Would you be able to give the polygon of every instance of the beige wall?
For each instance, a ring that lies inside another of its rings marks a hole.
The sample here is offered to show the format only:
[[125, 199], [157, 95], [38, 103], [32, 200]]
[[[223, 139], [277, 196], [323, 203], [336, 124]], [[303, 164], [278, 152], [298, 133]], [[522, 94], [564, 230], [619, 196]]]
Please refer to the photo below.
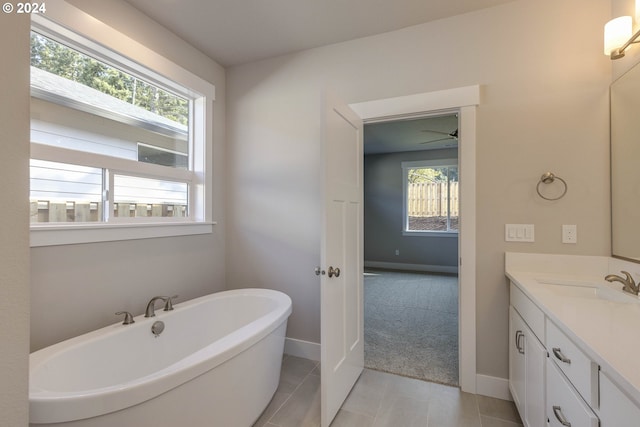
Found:
[[[477, 117], [477, 343], [477, 367], [480, 374], [505, 378], [508, 374], [507, 348], [508, 330], [508, 283], [504, 276], [504, 251], [609, 255], [608, 86], [611, 80], [611, 63], [602, 53], [602, 27], [611, 15], [611, 1], [549, 0], [532, 1], [520, 0], [490, 9], [375, 36], [239, 66], [228, 70], [228, 253], [227, 275], [229, 288], [256, 285], [284, 290], [292, 297], [294, 305], [288, 331], [290, 337], [319, 343], [319, 281], [312, 271], [319, 262], [320, 228], [320, 108], [323, 88], [330, 88], [349, 103], [480, 84], [484, 93]], [[561, 201], [547, 202], [536, 196], [535, 187], [540, 175], [549, 169], [568, 181], [569, 191]], [[504, 242], [504, 223], [535, 223], [536, 242], [529, 244]], [[561, 244], [561, 224], [578, 224], [578, 245]]]
[[[225, 69], [123, 1], [100, 2], [81, 0], [68, 1], [107, 24], [215, 85], [216, 93], [213, 116], [214, 122], [214, 136], [213, 217], [218, 223], [210, 235], [35, 248], [31, 249], [31, 286], [32, 290], [31, 309], [31, 349], [35, 350], [76, 335], [116, 322], [115, 311], [126, 310], [138, 314], [142, 313], [148, 300], [158, 294], [178, 294], [181, 301], [225, 289], [225, 214], [224, 209]], [[56, 7], [53, 0], [46, 7]]]
[[0, 50], [4, 59], [0, 62], [0, 146], [2, 150], [0, 157], [0, 198], [3, 202], [0, 231], [0, 424], [8, 426], [26, 426], [28, 421], [28, 399], [29, 307], [29, 251], [28, 208], [29, 110], [29, 21], [27, 16], [9, 15], [2, 13], [0, 17]]

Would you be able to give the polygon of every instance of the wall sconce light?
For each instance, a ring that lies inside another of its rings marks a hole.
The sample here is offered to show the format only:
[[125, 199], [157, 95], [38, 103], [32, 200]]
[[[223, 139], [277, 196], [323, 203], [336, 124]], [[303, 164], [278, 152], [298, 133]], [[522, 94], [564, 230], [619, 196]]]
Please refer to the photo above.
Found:
[[[625, 56], [624, 52], [631, 44], [640, 42], [640, 40], [635, 40], [640, 37], [640, 30], [633, 34], [633, 18], [630, 16], [623, 16], [614, 19], [605, 24], [604, 31], [604, 53], [613, 60], [621, 58]], [[636, 4], [640, 4], [640, 0], [638, 0]]]

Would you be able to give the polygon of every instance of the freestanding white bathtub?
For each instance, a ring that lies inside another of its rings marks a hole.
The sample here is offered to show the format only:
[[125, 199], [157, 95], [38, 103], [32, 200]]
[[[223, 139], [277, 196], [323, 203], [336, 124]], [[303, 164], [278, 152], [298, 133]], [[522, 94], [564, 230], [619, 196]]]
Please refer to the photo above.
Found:
[[[291, 310], [291, 299], [281, 292], [262, 289], [242, 289], [216, 293], [175, 305], [173, 311], [165, 312], [158, 308], [153, 318], [135, 317], [135, 323], [129, 325], [115, 324], [40, 350], [30, 355], [29, 401], [31, 426], [114, 427], [118, 426], [249, 427], [254, 423], [268, 404], [278, 386], [287, 320]], [[151, 325], [157, 321], [165, 322], [165, 330], [156, 338], [151, 331]]]

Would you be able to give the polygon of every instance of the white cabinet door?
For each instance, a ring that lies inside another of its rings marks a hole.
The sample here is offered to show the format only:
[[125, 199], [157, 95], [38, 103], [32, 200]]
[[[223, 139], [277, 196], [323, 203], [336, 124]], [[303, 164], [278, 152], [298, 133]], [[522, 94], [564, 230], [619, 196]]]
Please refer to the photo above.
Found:
[[525, 417], [525, 396], [526, 390], [525, 386], [526, 374], [526, 366], [524, 338], [524, 331], [526, 327], [524, 322], [513, 306], [510, 306], [509, 339], [509, 387], [516, 406], [523, 420]]
[[512, 395], [525, 427], [537, 427], [544, 426], [546, 422], [545, 409], [545, 376], [546, 350], [514, 308], [510, 306], [509, 372], [509, 384]]
[[535, 427], [544, 426], [546, 421], [545, 410], [545, 367], [547, 355], [546, 349], [529, 329], [525, 324], [524, 340], [525, 354], [525, 363], [526, 367], [525, 374], [525, 413], [523, 421], [524, 425], [530, 427]]
[[606, 375], [600, 372], [600, 427], [637, 427], [640, 423], [640, 409], [621, 391], [612, 383]]

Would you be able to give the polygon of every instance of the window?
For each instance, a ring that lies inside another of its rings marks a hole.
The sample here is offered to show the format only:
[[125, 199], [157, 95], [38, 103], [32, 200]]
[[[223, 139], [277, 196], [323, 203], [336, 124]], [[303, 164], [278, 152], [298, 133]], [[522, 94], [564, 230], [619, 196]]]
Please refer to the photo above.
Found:
[[[207, 106], [213, 99], [213, 86], [173, 64], [168, 76], [131, 60], [92, 41], [39, 17], [32, 23], [31, 46], [31, 179], [30, 198], [32, 231], [86, 229], [128, 227], [127, 235], [133, 235], [131, 227], [166, 226], [210, 223], [210, 201], [205, 199], [205, 184], [210, 173], [205, 153], [211, 153], [210, 128], [211, 119], [206, 116]], [[197, 233], [181, 228], [176, 235]], [[142, 237], [156, 237], [147, 230]], [[158, 235], [167, 235], [166, 229]]]
[[404, 234], [422, 234], [447, 233], [456, 234], [458, 230], [459, 204], [459, 192], [458, 167], [455, 160], [443, 161], [402, 162], [404, 186]]

